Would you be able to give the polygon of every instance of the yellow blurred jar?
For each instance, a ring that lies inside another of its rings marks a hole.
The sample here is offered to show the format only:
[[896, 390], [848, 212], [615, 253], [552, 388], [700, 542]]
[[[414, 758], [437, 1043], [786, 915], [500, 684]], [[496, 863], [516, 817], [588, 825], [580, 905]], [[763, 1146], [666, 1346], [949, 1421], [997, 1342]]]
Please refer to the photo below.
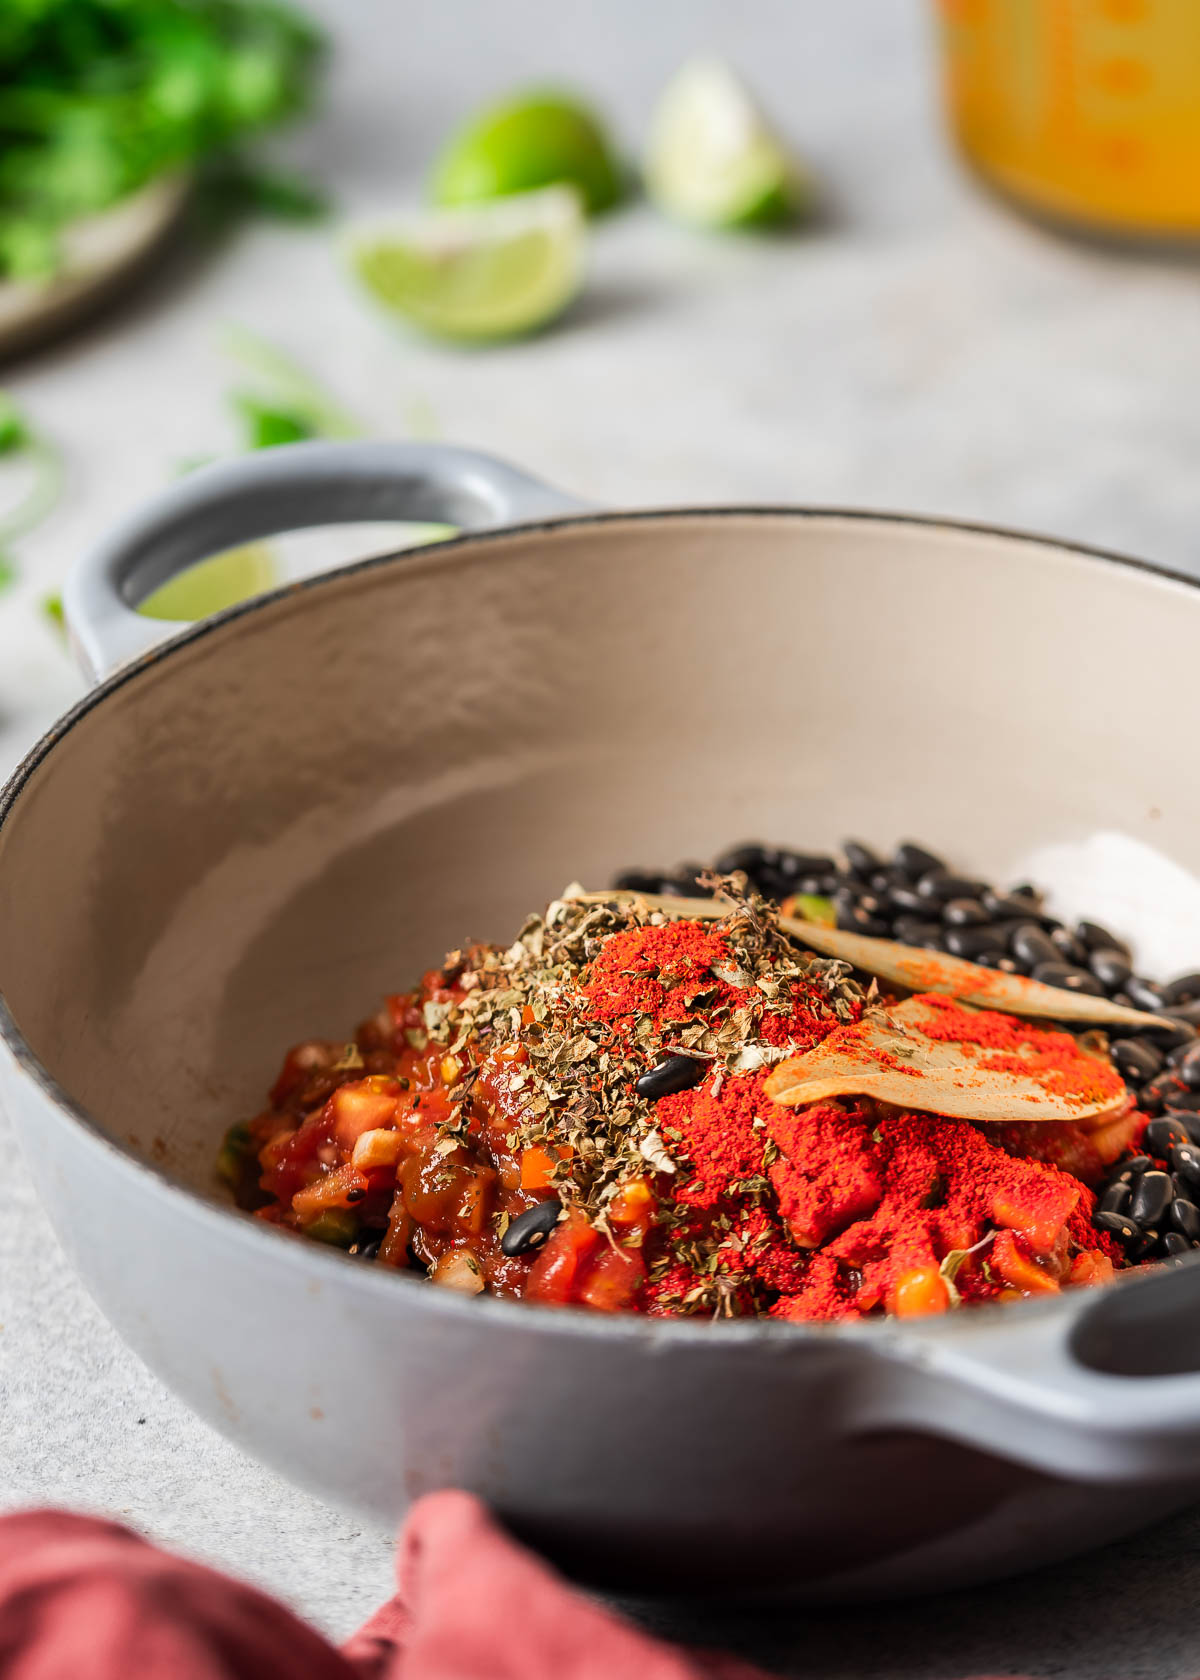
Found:
[[992, 182], [1031, 207], [1096, 230], [1164, 237], [1200, 237], [1200, 0], [939, 0], [947, 104], [955, 134], [968, 159]]

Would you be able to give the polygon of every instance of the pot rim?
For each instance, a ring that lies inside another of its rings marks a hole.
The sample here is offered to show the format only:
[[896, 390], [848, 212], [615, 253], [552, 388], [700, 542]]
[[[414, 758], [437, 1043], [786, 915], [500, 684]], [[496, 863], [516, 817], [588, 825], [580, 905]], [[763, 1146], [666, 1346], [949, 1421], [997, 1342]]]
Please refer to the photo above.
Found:
[[[983, 522], [902, 512], [787, 503], [592, 510], [462, 533], [441, 542], [378, 554], [280, 586], [196, 622], [122, 666], [91, 688], [30, 748], [0, 788], [0, 831], [36, 770], [84, 717], [130, 681], [232, 622], [366, 573], [456, 563], [466, 552], [515, 537], [536, 536], [562, 528], [694, 520], [756, 519], [833, 520], [868, 526], [894, 526], [993, 538], [1118, 566], [1200, 590], [1200, 578], [1159, 563], [1081, 542]], [[298, 1242], [291, 1249], [297, 1275], [308, 1270], [316, 1281], [334, 1276], [326, 1267], [348, 1268], [368, 1291], [417, 1291], [425, 1309], [475, 1318], [483, 1311], [493, 1324], [509, 1322], [514, 1329], [555, 1328], [563, 1335], [601, 1336], [642, 1345], [664, 1342], [722, 1349], [732, 1344], [809, 1345], [832, 1338], [878, 1343], [896, 1340], [900, 1327], [889, 1319], [807, 1324], [758, 1318], [729, 1320], [595, 1313], [579, 1307], [539, 1308], [515, 1299], [466, 1297], [400, 1271], [385, 1276], [328, 1245]], [[203, 1222], [218, 1221], [228, 1240], [247, 1244], [250, 1255], [280, 1256], [279, 1233], [187, 1186], [109, 1132], [57, 1082], [24, 1038], [0, 991], [0, 1036], [21, 1072], [96, 1146], [179, 1203], [181, 1212]], [[1071, 1311], [1071, 1296], [1063, 1295], [970, 1309], [970, 1323], [979, 1328], [1021, 1324]], [[919, 1321], [922, 1335], [950, 1333], [956, 1315]], [[1140, 1280], [1133, 1269], [1117, 1283]]]

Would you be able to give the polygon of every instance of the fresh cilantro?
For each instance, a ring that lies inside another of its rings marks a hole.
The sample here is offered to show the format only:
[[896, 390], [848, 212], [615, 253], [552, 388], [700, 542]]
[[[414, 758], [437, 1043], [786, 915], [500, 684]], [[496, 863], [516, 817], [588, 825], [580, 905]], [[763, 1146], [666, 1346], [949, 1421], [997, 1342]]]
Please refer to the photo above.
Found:
[[[213, 163], [228, 167], [247, 140], [306, 108], [312, 96], [322, 43], [314, 26], [281, 0], [21, 0], [0, 5], [0, 274], [29, 279], [49, 278], [60, 264], [59, 234], [70, 221], [107, 208], [162, 175]], [[278, 208], [290, 197], [293, 212], [302, 194], [267, 186], [263, 176], [256, 202]]]

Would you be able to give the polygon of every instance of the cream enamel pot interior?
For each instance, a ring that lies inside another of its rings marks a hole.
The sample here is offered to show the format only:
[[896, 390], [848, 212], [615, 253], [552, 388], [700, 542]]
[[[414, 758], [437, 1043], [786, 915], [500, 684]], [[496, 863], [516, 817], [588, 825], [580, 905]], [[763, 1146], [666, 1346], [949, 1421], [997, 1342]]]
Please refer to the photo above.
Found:
[[[230, 1120], [254, 1112], [288, 1043], [346, 1030], [464, 936], [503, 938], [571, 877], [601, 885], [619, 865], [708, 854], [745, 834], [809, 844], [914, 833], [999, 880], [1025, 845], [1119, 827], [1200, 871], [1200, 783], [1183, 774], [1200, 715], [1192, 679], [1200, 594], [1188, 581], [1058, 544], [932, 522], [796, 510], [591, 514], [488, 459], [430, 446], [309, 444], [197, 473], [83, 560], [67, 593], [72, 634], [94, 674], [118, 666], [29, 756], [0, 803], [0, 1011], [4, 1094], [59, 1237], [99, 1303], [143, 1359], [220, 1431], [328, 1499], [391, 1519], [420, 1491], [448, 1484], [479, 1490], [518, 1531], [586, 1578], [653, 1592], [780, 1588], [824, 1597], [921, 1591], [1029, 1567], [1113, 1537], [1200, 1494], [1200, 1280], [1191, 1264], [1113, 1289], [951, 1318], [816, 1329], [756, 1323], [652, 1322], [465, 1298], [271, 1231], [227, 1207], [211, 1171], [218, 1138]], [[164, 632], [128, 606], [190, 560], [273, 530], [357, 517], [502, 526], [283, 590], [147, 649]]]

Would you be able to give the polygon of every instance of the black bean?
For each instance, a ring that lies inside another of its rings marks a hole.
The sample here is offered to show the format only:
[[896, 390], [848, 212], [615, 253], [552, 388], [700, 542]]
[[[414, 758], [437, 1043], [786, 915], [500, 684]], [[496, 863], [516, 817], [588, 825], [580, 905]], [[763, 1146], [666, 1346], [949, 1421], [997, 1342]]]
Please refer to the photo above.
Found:
[[639, 870], [625, 870], [614, 876], [613, 885], [614, 889], [648, 893], [657, 893], [661, 877], [655, 873]]
[[858, 841], [850, 839], [843, 842], [842, 850], [851, 869], [859, 876], [868, 877], [882, 868], [882, 860], [871, 848]]
[[849, 931], [868, 936], [886, 938], [890, 931], [888, 924], [880, 918], [873, 917], [864, 909], [839, 907], [836, 924], [840, 930]]
[[1174, 1143], [1167, 1154], [1171, 1169], [1191, 1187], [1193, 1193], [1200, 1188], [1200, 1148], [1191, 1141]]
[[1035, 900], [1014, 893], [1002, 894], [990, 889], [981, 894], [982, 902], [986, 910], [995, 917], [1022, 920], [1038, 920], [1041, 915], [1040, 906]]
[[1010, 896], [1030, 901], [1040, 909], [1044, 894], [1034, 883], [1022, 882], [1012, 886], [1009, 890]]
[[1200, 999], [1192, 1002], [1173, 1006], [1166, 1012], [1173, 1021], [1189, 1024], [1195, 1027], [1200, 1025]]
[[902, 943], [912, 946], [922, 946], [929, 938], [939, 938], [942, 930], [940, 924], [920, 919], [914, 916], [903, 916], [897, 918], [894, 924], [895, 937]]
[[1177, 1197], [1172, 1201], [1169, 1211], [1169, 1220], [1172, 1227], [1184, 1235], [1190, 1242], [1194, 1243], [1200, 1240], [1200, 1210], [1191, 1199]]
[[1128, 1214], [1131, 1198], [1131, 1191], [1129, 1185], [1118, 1182], [1109, 1186], [1100, 1197], [1098, 1204], [1098, 1211], [1119, 1214]]
[[1150, 1156], [1143, 1154], [1128, 1158], [1118, 1164], [1120, 1180], [1128, 1182], [1134, 1177], [1143, 1172], [1152, 1168], [1153, 1162]]
[[1180, 1232], [1171, 1230], [1163, 1234], [1161, 1245], [1164, 1256], [1169, 1259], [1178, 1259], [1192, 1250], [1192, 1241]]
[[1200, 1144], [1200, 1113], [1174, 1110], [1166, 1116], [1182, 1127], [1187, 1132], [1189, 1140], [1194, 1144]]
[[1032, 970], [1033, 979], [1043, 984], [1067, 990], [1085, 993], [1089, 995], [1104, 996], [1104, 989], [1096, 979], [1085, 970], [1056, 961], [1039, 963]]
[[1152, 1120], [1145, 1128], [1142, 1138], [1143, 1148], [1158, 1159], [1166, 1159], [1170, 1150], [1176, 1146], [1187, 1147], [1189, 1142], [1186, 1130], [1177, 1122], [1163, 1118]]
[[355, 1243], [348, 1251], [351, 1256], [370, 1261], [377, 1259], [383, 1236], [378, 1236], [368, 1241]]
[[996, 958], [994, 963], [990, 965], [1003, 972], [1014, 975], [1025, 975], [1026, 967], [1014, 958], [1008, 955], [1003, 955]]
[[828, 896], [838, 888], [839, 878], [834, 870], [823, 874], [815, 874], [799, 877], [795, 884], [795, 891], [812, 896]]
[[903, 884], [893, 877], [892, 873], [886, 870], [878, 870], [870, 876], [868, 883], [873, 891], [880, 895], [885, 897], [889, 896], [894, 889]]
[[1056, 962], [1060, 961], [1058, 951], [1040, 925], [1033, 921], [1020, 922], [1011, 931], [1008, 942], [1013, 955], [1031, 968], [1042, 962]]
[[1164, 1013], [1156, 1023], [1147, 1025], [1139, 1029], [1140, 1033], [1165, 1049], [1187, 1044], [1193, 1042], [1197, 1036], [1197, 1029], [1191, 1022], [1180, 1018], [1173, 1013]]
[[945, 947], [953, 955], [986, 965], [986, 958], [997, 959], [1004, 954], [1003, 947], [999, 944], [993, 929], [987, 926], [959, 926], [946, 928], [944, 934]]
[[947, 874], [943, 872], [931, 872], [921, 877], [916, 887], [922, 897], [940, 903], [959, 898], [978, 898], [987, 887], [985, 882]]
[[1141, 1112], [1149, 1116], [1160, 1115], [1165, 1105], [1163, 1094], [1155, 1082], [1151, 1081], [1143, 1087], [1138, 1094], [1137, 1105]]
[[[673, 878], [665, 879], [661, 891], [669, 896], [694, 897], [711, 897], [711, 889], [701, 886], [698, 877], [700, 866], [684, 866]], [[784, 892], [770, 892], [767, 896], [787, 896]]]
[[1087, 966], [1099, 982], [1109, 991], [1121, 989], [1133, 973], [1130, 964], [1120, 952], [1110, 947], [1100, 947], [1090, 951]]
[[1164, 1067], [1164, 1057], [1160, 1050], [1143, 1038], [1135, 1037], [1113, 1043], [1111, 1049], [1111, 1059], [1128, 1083], [1140, 1085], [1154, 1078]]
[[1143, 1174], [1133, 1188], [1129, 1210], [1129, 1217], [1143, 1227], [1158, 1226], [1172, 1200], [1173, 1188], [1171, 1180], [1166, 1172], [1153, 1170]]
[[1171, 1058], [1178, 1077], [1189, 1089], [1200, 1089], [1200, 1043], [1192, 1042], [1172, 1052]]
[[940, 954], [945, 954], [947, 948], [944, 936], [939, 932], [928, 937], [921, 942], [922, 948], [928, 951]]
[[1049, 938], [1060, 954], [1060, 958], [1075, 967], [1084, 967], [1088, 960], [1088, 950], [1069, 930], [1061, 926], [1057, 926], [1049, 930]]
[[1164, 1081], [1159, 1081], [1160, 1088], [1163, 1092], [1165, 1109], [1176, 1111], [1185, 1110], [1195, 1114], [1200, 1112], [1200, 1091], [1193, 1091], [1181, 1086], [1169, 1085]]
[[[719, 855], [714, 864], [714, 871], [720, 874], [729, 874], [742, 871], [752, 876], [767, 862], [774, 864], [775, 856], [762, 843], [742, 843]], [[824, 867], [833, 868], [833, 859], [814, 860]]]
[[905, 886], [893, 886], [888, 889], [886, 896], [888, 903], [894, 911], [919, 916], [929, 914], [931, 908], [927, 900], [920, 897], [913, 887]]
[[1163, 1008], [1163, 988], [1156, 982], [1133, 974], [1125, 984], [1124, 990], [1137, 1008], [1153, 1011]]
[[893, 864], [910, 880], [915, 881], [932, 872], [944, 871], [945, 867], [941, 859], [924, 848], [910, 842], [904, 842], [897, 847], [893, 857]]
[[541, 1246], [553, 1231], [559, 1219], [562, 1204], [556, 1197], [535, 1204], [511, 1220], [500, 1240], [501, 1252], [507, 1256], [514, 1257]]
[[1127, 946], [1099, 924], [1085, 920], [1078, 923], [1075, 930], [1075, 934], [1089, 950], [1112, 949], [1128, 958], [1129, 951]]
[[949, 924], [959, 926], [988, 924], [990, 920], [987, 912], [978, 900], [968, 899], [952, 899], [943, 904], [942, 913], [944, 921]]
[[1114, 1236], [1123, 1243], [1130, 1244], [1141, 1241], [1143, 1235], [1135, 1223], [1126, 1215], [1103, 1211], [1097, 1211], [1093, 1217], [1093, 1223], [1097, 1228]]
[[1200, 1000], [1200, 972], [1188, 972], [1167, 983], [1162, 989], [1164, 1004], [1168, 1007]]
[[706, 1075], [709, 1063], [698, 1058], [682, 1054], [671, 1054], [640, 1077], [635, 1084], [636, 1095], [648, 1101], [656, 1101], [665, 1096], [686, 1090], [700, 1083]]

